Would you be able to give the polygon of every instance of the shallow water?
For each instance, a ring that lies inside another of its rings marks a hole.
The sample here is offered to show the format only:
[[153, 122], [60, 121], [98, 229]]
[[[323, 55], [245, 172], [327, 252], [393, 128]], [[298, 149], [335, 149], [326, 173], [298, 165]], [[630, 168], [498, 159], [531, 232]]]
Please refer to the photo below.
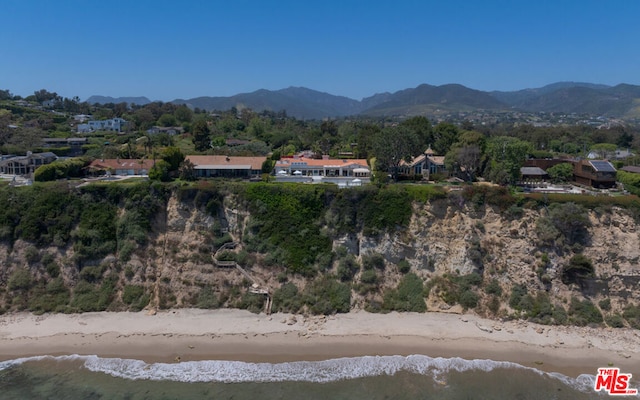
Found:
[[91, 356], [35, 357], [0, 363], [0, 399], [239, 399], [409, 399], [595, 399], [609, 396], [593, 392], [593, 376], [587, 375], [571, 378], [558, 374], [551, 374], [511, 363], [481, 360], [446, 359], [415, 355], [411, 356], [365, 357], [346, 358], [314, 362], [295, 362], [275, 364], [226, 361], [204, 361], [167, 364], [163, 363], [148, 364], [142, 361]]

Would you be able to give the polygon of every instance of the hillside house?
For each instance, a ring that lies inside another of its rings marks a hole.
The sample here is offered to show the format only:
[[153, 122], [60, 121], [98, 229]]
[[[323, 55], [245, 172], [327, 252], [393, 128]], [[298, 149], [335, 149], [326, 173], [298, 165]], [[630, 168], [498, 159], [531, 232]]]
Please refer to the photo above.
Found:
[[549, 176], [547, 172], [543, 169], [539, 167], [521, 167], [520, 170], [521, 178], [521, 182], [527, 184], [542, 182], [548, 180]]
[[640, 166], [626, 166], [622, 168], [621, 169], [621, 170], [626, 172], [640, 174]]
[[402, 161], [399, 167], [398, 174], [402, 176], [413, 176], [420, 175], [427, 180], [431, 174], [443, 174], [448, 175], [445, 164], [445, 156], [436, 156], [430, 146], [429, 146], [423, 154], [413, 158], [410, 162]]
[[49, 164], [58, 158], [55, 154], [50, 152], [36, 153], [27, 152], [26, 156], [15, 156], [1, 160], [0, 163], [0, 174], [17, 175], [30, 175], [41, 165]]
[[104, 120], [91, 120], [84, 124], [79, 124], [77, 127], [77, 133], [88, 133], [98, 131], [110, 131], [121, 132], [127, 128], [128, 122], [121, 118], [115, 118]]
[[334, 183], [340, 186], [358, 186], [370, 182], [371, 172], [365, 159], [330, 159], [327, 155], [320, 159], [316, 159], [297, 156], [290, 158], [283, 158], [276, 162], [274, 170], [276, 181], [291, 182], [326, 183]]
[[92, 119], [93, 118], [91, 115], [83, 114], [77, 114], [73, 116], [74, 121], [81, 123], [83, 123]]
[[82, 146], [87, 144], [88, 142], [87, 138], [82, 138], [77, 137], [73, 138], [42, 138], [43, 147], [48, 148], [62, 148], [67, 147], [70, 149], [66, 155], [71, 156], [75, 156], [82, 155], [83, 151]]
[[262, 171], [262, 165], [266, 160], [266, 156], [258, 157], [248, 157], [215, 155], [190, 155], [185, 158], [190, 161], [194, 166], [196, 177], [203, 178], [211, 178], [215, 177], [230, 178], [253, 179], [260, 179]]
[[150, 128], [146, 131], [146, 133], [151, 135], [163, 133], [165, 133], [171, 136], [181, 134], [185, 131], [183, 127], [164, 127], [154, 126]]
[[577, 183], [596, 188], [610, 188], [616, 186], [616, 179], [617, 171], [613, 165], [609, 161], [603, 160], [578, 160], [574, 165], [574, 178]]
[[106, 174], [123, 176], [138, 175], [148, 175], [149, 170], [153, 167], [155, 161], [150, 159], [96, 159], [87, 167], [91, 175], [102, 175]]

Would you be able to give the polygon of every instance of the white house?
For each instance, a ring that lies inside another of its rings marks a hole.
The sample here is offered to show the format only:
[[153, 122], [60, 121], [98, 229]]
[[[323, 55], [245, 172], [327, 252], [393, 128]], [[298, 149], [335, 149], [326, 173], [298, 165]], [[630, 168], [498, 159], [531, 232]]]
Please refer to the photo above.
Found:
[[91, 120], [84, 124], [79, 124], [77, 128], [79, 133], [87, 133], [97, 131], [111, 131], [122, 132], [126, 127], [128, 123], [127, 121], [121, 118], [116, 117], [111, 119], [103, 120]]

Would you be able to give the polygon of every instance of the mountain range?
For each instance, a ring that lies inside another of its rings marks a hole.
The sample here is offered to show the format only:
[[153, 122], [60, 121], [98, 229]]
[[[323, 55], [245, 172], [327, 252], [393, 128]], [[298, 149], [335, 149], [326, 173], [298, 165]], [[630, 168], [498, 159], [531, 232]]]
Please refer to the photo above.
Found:
[[[285, 110], [288, 115], [303, 119], [317, 119], [358, 115], [383, 117], [398, 116], [432, 115], [455, 112], [496, 111], [551, 112], [586, 114], [616, 118], [640, 118], [640, 86], [625, 84], [613, 86], [576, 82], [559, 82], [539, 88], [514, 91], [479, 91], [457, 84], [436, 86], [425, 84], [391, 93], [381, 93], [358, 100], [301, 87], [291, 87], [274, 91], [262, 89], [249, 93], [244, 93], [226, 97], [200, 97], [188, 99], [176, 99], [171, 102], [209, 111], [248, 108], [258, 112], [268, 110], [275, 112]], [[143, 105], [152, 101], [145, 97], [126, 97], [116, 98], [100, 96], [92, 96], [86, 101], [92, 104], [117, 103], [124, 102]]]

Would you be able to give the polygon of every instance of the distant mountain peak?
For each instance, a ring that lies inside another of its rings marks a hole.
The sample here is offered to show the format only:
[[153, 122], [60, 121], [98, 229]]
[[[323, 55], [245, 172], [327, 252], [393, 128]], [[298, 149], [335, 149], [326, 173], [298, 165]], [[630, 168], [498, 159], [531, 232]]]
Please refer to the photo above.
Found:
[[[449, 112], [516, 109], [527, 112], [571, 112], [618, 117], [631, 116], [637, 114], [634, 104], [640, 101], [640, 86], [621, 83], [615, 86], [569, 81], [553, 83], [542, 87], [508, 92], [502, 91], [487, 92], [469, 88], [456, 82], [436, 86], [424, 83], [412, 88], [408, 88], [392, 92], [379, 93], [357, 100], [299, 86], [291, 86], [277, 90], [259, 89], [250, 93], [242, 93], [226, 97], [213, 97], [205, 96], [188, 99], [175, 99], [173, 103], [187, 105], [210, 111], [214, 110], [223, 111], [241, 105], [258, 112], [267, 110], [277, 112], [284, 110], [289, 115], [302, 119], [320, 119], [328, 117], [341, 117], [353, 115], [392, 116], [432, 115], [436, 113]], [[143, 105], [151, 102], [147, 97], [123, 97], [91, 96], [86, 102], [93, 103], [125, 103]]]

